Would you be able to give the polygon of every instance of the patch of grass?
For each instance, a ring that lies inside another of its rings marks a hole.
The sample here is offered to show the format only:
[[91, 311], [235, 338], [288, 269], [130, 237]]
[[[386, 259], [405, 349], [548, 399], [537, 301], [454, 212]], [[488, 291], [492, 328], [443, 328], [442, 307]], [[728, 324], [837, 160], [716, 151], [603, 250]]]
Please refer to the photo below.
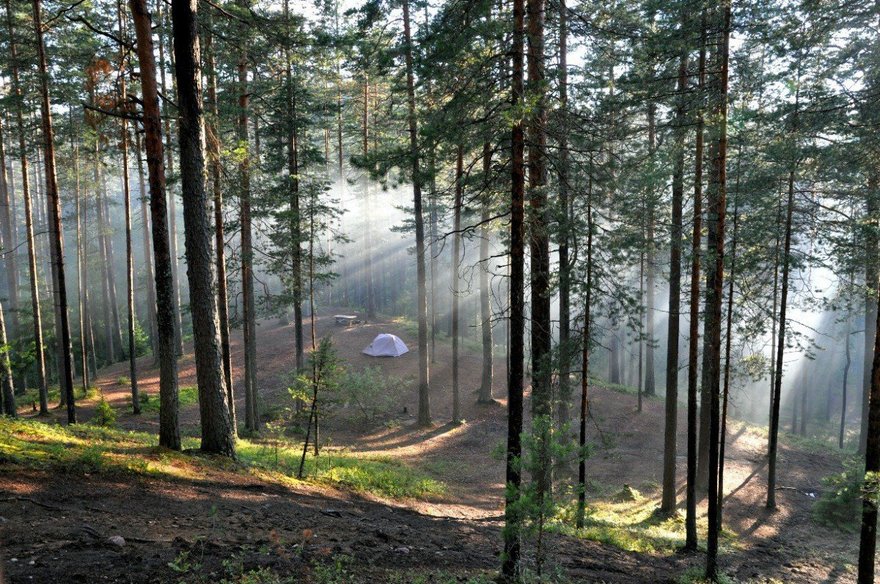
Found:
[[574, 520], [575, 506], [564, 507], [550, 528], [562, 533], [607, 544], [626, 551], [642, 553], [672, 553], [685, 544], [685, 533], [684, 518], [679, 515], [665, 517], [658, 514], [656, 500], [640, 497], [628, 500], [621, 500], [618, 496], [610, 499], [594, 500], [589, 503], [586, 510], [584, 525], [582, 529], [573, 528]]
[[[615, 384], [599, 378], [591, 377], [590, 380], [590, 386], [596, 387], [622, 394], [629, 395], [638, 395], [638, 388], [622, 384]], [[664, 397], [655, 395], [651, 396], [643, 393], [643, 398], [645, 399], [662, 400]]]
[[[180, 407], [189, 406], [198, 403], [198, 390], [197, 386], [187, 386], [179, 388], [179, 394], [178, 398]], [[145, 413], [158, 413], [160, 408], [160, 398], [158, 394], [149, 394], [144, 392], [140, 394], [141, 407], [141, 411]]]
[[[250, 471], [233, 462], [192, 456], [158, 448], [158, 440], [155, 435], [90, 424], [66, 426], [28, 420], [0, 418], [0, 467], [16, 466], [74, 473], [97, 472], [142, 474], [181, 479], [198, 479], [210, 467], [236, 472], [253, 472], [267, 479], [290, 483], [296, 475], [302, 450], [301, 445], [284, 440], [265, 442], [239, 440], [237, 447], [240, 461], [250, 466]], [[445, 484], [391, 457], [366, 456], [339, 450], [325, 448], [317, 459], [311, 453], [306, 457], [305, 476], [307, 481], [369, 493], [388, 498], [434, 499], [446, 494]], [[185, 450], [197, 450], [200, 439], [184, 436], [182, 445]]]
[[702, 567], [695, 566], [687, 569], [680, 577], [676, 579], [676, 584], [784, 584], [783, 581], [773, 578], [750, 578], [746, 580], [741, 580], [734, 577], [723, 572], [719, 573], [717, 579], [713, 581], [708, 580], [704, 578], [705, 569]]
[[[30, 406], [35, 403], [39, 404], [39, 388], [29, 388], [23, 393], [15, 397], [16, 405], [19, 408]], [[99, 387], [85, 387], [81, 385], [74, 386], [74, 394], [75, 400], [93, 399], [97, 398], [101, 395]], [[48, 402], [52, 404], [60, 401], [60, 389], [56, 386], [48, 387]]]
[[[490, 584], [497, 582], [497, 572], [488, 572], [484, 574], [465, 575], [443, 571], [426, 573], [423, 571], [418, 572], [414, 571], [407, 571], [405, 572], [386, 575], [386, 581], [390, 584]], [[526, 582], [526, 576], [521, 581]]]
[[410, 318], [403, 316], [399, 316], [392, 319], [392, 322], [399, 327], [405, 333], [410, 336], [417, 336], [418, 332], [418, 323]]
[[105, 426], [86, 424], [68, 426], [27, 420], [0, 418], [0, 468], [18, 466], [56, 472], [77, 474], [98, 472], [107, 473], [127, 473], [161, 476], [168, 478], [193, 478], [198, 475], [196, 470], [201, 461], [178, 453], [158, 449], [158, 441], [156, 436], [140, 432], [131, 432]]
[[122, 376], [118, 377], [116, 381], [116, 384], [120, 385], [127, 386], [131, 384], [130, 378], [126, 376]]
[[711, 581], [704, 578], [705, 573], [705, 569], [701, 567], [693, 567], [688, 569], [676, 580], [677, 584], [736, 584], [739, 582], [723, 572], [718, 574], [717, 580]]
[[839, 457], [851, 452], [844, 451], [839, 448], [836, 435], [829, 434], [822, 437], [813, 435], [811, 436], [803, 436], [786, 432], [780, 432], [780, 439], [783, 444], [789, 447], [798, 449], [811, 454], [830, 454]]
[[[341, 450], [325, 448], [317, 459], [310, 451], [306, 458], [304, 474], [309, 480], [332, 486], [341, 486], [358, 492], [369, 493], [389, 498], [409, 498], [425, 500], [435, 499], [447, 493], [445, 484], [429, 477], [399, 461], [390, 457], [361, 455]], [[260, 468], [281, 473], [288, 477], [296, 477], [303, 447], [284, 441], [261, 442], [246, 440], [238, 440], [238, 455], [243, 461]]]

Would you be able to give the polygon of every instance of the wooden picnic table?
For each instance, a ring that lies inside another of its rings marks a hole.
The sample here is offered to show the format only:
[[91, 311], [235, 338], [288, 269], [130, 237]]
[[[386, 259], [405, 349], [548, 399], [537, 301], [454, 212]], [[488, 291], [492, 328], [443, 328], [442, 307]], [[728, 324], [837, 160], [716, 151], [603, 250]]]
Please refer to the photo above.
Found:
[[353, 323], [357, 319], [357, 315], [350, 315], [338, 314], [333, 316], [337, 325], [349, 325]]

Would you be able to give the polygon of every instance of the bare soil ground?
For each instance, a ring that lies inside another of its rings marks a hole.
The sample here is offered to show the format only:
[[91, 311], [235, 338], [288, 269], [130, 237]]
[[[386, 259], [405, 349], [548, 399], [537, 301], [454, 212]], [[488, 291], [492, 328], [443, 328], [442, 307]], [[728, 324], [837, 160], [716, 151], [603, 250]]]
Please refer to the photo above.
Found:
[[[324, 432], [335, 445], [391, 456], [423, 470], [447, 484], [448, 494], [436, 501], [386, 501], [323, 487], [283, 487], [219, 467], [196, 480], [172, 482], [140, 476], [62, 475], [33, 470], [0, 469], [0, 564], [10, 582], [163, 582], [180, 580], [180, 557], [200, 565], [207, 581], [218, 581], [225, 560], [248, 570], [263, 567], [316, 582], [315, 565], [344, 555], [352, 558], [351, 581], [410, 581], [414, 573], [443, 570], [461, 577], [491, 571], [499, 562], [504, 469], [502, 461], [492, 455], [506, 437], [503, 358], [496, 359], [495, 405], [477, 405], [475, 391], [480, 379], [480, 354], [465, 351], [461, 363], [463, 426], [447, 424], [451, 414], [451, 348], [439, 341], [431, 373], [433, 429], [414, 428], [415, 383], [408, 381], [407, 398], [392, 422], [363, 430], [336, 419]], [[725, 525], [731, 533], [720, 560], [727, 573], [741, 580], [811, 583], [853, 582], [858, 536], [817, 525], [809, 515], [824, 476], [841, 470], [840, 459], [832, 453], [782, 446], [777, 511], [766, 512], [766, 439], [745, 425], [733, 424], [727, 447]], [[612, 493], [627, 483], [658, 502], [662, 470], [663, 402], [648, 398], [641, 413], [636, 411], [636, 396], [593, 387], [590, 440], [596, 448], [587, 468], [590, 479]], [[702, 565], [702, 555], [625, 552], [606, 544], [553, 534], [548, 540], [548, 565], [581, 582], [674, 582], [688, 567]], [[351, 367], [379, 366], [390, 375], [414, 379], [417, 365], [416, 340], [390, 320], [347, 327], [336, 326], [329, 311], [318, 319], [318, 337], [331, 334], [340, 357]], [[265, 404], [287, 399], [294, 358], [292, 326], [272, 321], [258, 327], [258, 381]], [[372, 359], [360, 352], [380, 331], [398, 333], [414, 352], [396, 359]], [[127, 371], [126, 363], [102, 370], [98, 383], [105, 397], [122, 412], [128, 404], [128, 387], [116, 383]], [[149, 356], [139, 361], [141, 391], [158, 392], [158, 373]], [[156, 416], [120, 414], [119, 424], [126, 428], [156, 432]], [[191, 353], [180, 359], [180, 385], [196, 384]], [[679, 412], [679, 478], [685, 472], [685, 416]], [[197, 406], [182, 410], [183, 431], [197, 428]], [[240, 334], [233, 337], [233, 363], [243, 362]], [[80, 403], [80, 418], [87, 421], [94, 409], [94, 401]], [[106, 541], [111, 535], [122, 535], [127, 544], [119, 548]], [[243, 409], [243, 394], [236, 387], [237, 407]]]

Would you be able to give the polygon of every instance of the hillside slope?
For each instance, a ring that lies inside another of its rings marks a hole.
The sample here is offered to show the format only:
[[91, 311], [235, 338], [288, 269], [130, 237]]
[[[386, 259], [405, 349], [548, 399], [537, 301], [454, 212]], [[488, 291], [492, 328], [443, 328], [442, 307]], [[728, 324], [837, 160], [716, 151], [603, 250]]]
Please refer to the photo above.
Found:
[[[295, 445], [273, 459], [273, 443], [248, 442], [240, 463], [230, 464], [191, 454], [159, 452], [147, 437], [156, 430], [156, 413], [128, 416], [124, 364], [102, 370], [99, 383], [104, 396], [118, 412], [120, 428], [148, 433], [106, 437], [104, 450], [77, 449], [78, 434], [30, 432], [6, 421], [0, 454], [0, 529], [2, 562], [12, 582], [105, 581], [111, 582], [242, 581], [259, 569], [298, 581], [416, 581], [416, 574], [432, 574], [430, 581], [490, 574], [499, 563], [503, 481], [503, 462], [494, 454], [506, 437], [504, 404], [477, 406], [473, 392], [479, 379], [480, 355], [469, 351], [461, 358], [465, 425], [442, 424], [450, 414], [450, 348], [439, 342], [432, 372], [434, 428], [419, 431], [413, 427], [415, 354], [395, 359], [372, 359], [359, 353], [378, 332], [393, 332], [414, 346], [406, 326], [388, 320], [349, 328], [336, 327], [329, 316], [319, 318], [319, 336], [331, 334], [341, 360], [354, 370], [373, 365], [405, 384], [402, 402], [377, 423], [359, 428], [343, 412], [324, 426], [324, 437], [333, 446], [314, 464], [311, 482], [295, 482]], [[673, 582], [702, 562], [701, 556], [674, 553], [684, 536], [681, 518], [664, 521], [654, 517], [662, 468], [662, 401], [646, 400], [643, 412], [636, 412], [636, 397], [618, 388], [592, 387], [591, 457], [588, 468], [591, 506], [587, 529], [577, 534], [555, 525], [545, 569], [585, 582]], [[823, 477], [841, 470], [841, 457], [832, 449], [813, 444], [783, 442], [780, 469], [779, 511], [765, 512], [765, 438], [759, 429], [735, 422], [729, 441], [726, 474], [725, 536], [721, 560], [726, 571], [741, 581], [852, 582], [857, 540], [854, 535], [819, 525], [810, 517]], [[266, 406], [286, 404], [293, 359], [291, 326], [264, 322], [259, 331], [259, 386]], [[140, 359], [142, 392], [156, 393], [157, 376], [149, 358]], [[197, 428], [197, 407], [191, 403], [182, 409], [184, 432], [192, 435]], [[191, 355], [181, 360], [181, 386], [194, 383]], [[22, 459], [22, 452], [42, 448], [49, 453], [42, 459]], [[95, 398], [81, 402], [82, 419], [92, 416]], [[684, 478], [684, 433], [680, 435], [679, 477]], [[496, 370], [495, 396], [503, 396], [503, 370]], [[633, 499], [617, 497], [626, 484], [640, 492]], [[235, 336], [233, 359], [240, 361], [240, 337]], [[115, 534], [126, 539], [122, 548], [107, 541]], [[401, 481], [417, 486], [396, 491]], [[132, 442], [123, 452], [114, 442]], [[77, 455], [64, 459], [65, 445]]]

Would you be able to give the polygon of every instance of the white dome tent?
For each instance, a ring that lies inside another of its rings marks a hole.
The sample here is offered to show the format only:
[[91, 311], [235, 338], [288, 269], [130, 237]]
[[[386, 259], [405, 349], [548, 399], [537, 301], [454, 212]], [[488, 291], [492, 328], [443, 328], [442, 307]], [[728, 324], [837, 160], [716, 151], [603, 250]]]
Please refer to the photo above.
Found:
[[395, 335], [382, 333], [376, 336], [369, 346], [365, 348], [362, 352], [367, 355], [377, 357], [397, 357], [410, 351], [401, 339]]

